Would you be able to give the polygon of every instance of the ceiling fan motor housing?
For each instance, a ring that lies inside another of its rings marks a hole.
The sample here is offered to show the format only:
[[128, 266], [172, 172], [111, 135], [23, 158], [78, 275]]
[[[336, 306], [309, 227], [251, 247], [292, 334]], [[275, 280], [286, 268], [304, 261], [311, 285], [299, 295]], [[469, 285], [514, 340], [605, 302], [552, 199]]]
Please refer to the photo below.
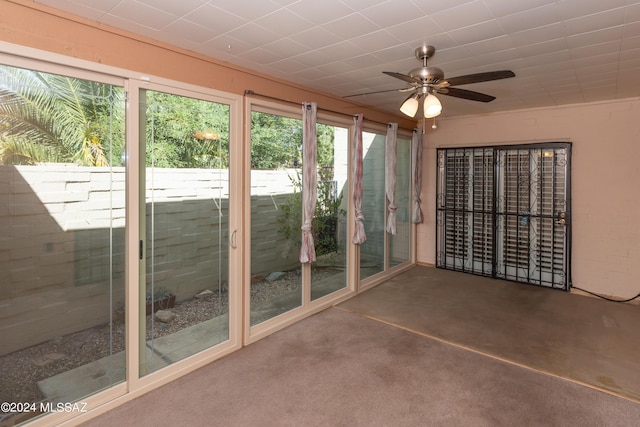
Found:
[[444, 79], [444, 74], [441, 68], [430, 66], [412, 69], [409, 73], [409, 76], [419, 79], [426, 84], [435, 84]]

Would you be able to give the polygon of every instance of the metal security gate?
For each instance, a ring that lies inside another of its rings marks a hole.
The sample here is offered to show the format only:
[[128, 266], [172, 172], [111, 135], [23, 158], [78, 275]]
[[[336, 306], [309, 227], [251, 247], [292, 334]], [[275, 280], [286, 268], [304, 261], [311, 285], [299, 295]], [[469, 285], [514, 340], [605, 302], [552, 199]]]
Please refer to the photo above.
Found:
[[437, 240], [437, 267], [566, 290], [570, 288], [570, 161], [571, 143], [548, 143], [531, 145], [444, 149], [438, 149]]

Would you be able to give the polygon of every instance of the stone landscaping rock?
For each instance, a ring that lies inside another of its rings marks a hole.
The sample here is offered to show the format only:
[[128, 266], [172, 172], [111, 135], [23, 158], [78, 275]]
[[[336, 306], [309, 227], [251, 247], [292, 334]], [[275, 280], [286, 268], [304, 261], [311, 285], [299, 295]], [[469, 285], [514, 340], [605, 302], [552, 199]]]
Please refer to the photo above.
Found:
[[195, 298], [201, 299], [209, 296], [213, 296], [214, 294], [214, 292], [210, 290], [206, 289], [202, 291], [195, 295]]
[[67, 356], [65, 354], [57, 353], [49, 353], [33, 361], [33, 363], [37, 366], [45, 366], [50, 364], [51, 363], [64, 358]]
[[271, 272], [265, 279], [265, 281], [270, 282], [272, 282], [280, 279], [284, 277], [286, 273], [282, 272]]
[[176, 318], [176, 314], [169, 310], [158, 310], [155, 314], [155, 319], [163, 323], [170, 323]]

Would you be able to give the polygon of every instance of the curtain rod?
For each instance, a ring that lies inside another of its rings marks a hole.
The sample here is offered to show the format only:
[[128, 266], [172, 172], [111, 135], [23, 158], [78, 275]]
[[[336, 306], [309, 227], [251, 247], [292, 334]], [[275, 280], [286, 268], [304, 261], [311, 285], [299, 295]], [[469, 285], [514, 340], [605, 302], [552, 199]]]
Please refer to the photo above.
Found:
[[[256, 96], [278, 101], [297, 105], [301, 105], [302, 103], [289, 100], [285, 99], [257, 93], [252, 90], [245, 90], [244, 93], [245, 96], [249, 95]], [[320, 107], [317, 109], [323, 111], [335, 114], [350, 117], [357, 117], [357, 115], [352, 115], [341, 112]], [[363, 120], [365, 119], [371, 122], [379, 124], [386, 126], [390, 126], [390, 123], [383, 123], [378, 121], [367, 119], [363, 115]], [[403, 129], [408, 130], [410, 129], [400, 128]]]

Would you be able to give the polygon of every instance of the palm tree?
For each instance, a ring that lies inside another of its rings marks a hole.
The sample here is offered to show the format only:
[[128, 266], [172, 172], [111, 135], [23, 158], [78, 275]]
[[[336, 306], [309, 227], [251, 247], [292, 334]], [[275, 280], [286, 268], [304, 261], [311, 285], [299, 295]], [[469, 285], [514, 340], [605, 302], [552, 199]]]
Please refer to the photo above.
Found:
[[[83, 165], [108, 166], [107, 152], [122, 147], [124, 139], [122, 134], [123, 124], [114, 113], [114, 109], [124, 110], [123, 89], [106, 84], [7, 66], [0, 66], [0, 164], [34, 164], [40, 162], [73, 162]], [[105, 141], [109, 142], [107, 151], [103, 145]]]

